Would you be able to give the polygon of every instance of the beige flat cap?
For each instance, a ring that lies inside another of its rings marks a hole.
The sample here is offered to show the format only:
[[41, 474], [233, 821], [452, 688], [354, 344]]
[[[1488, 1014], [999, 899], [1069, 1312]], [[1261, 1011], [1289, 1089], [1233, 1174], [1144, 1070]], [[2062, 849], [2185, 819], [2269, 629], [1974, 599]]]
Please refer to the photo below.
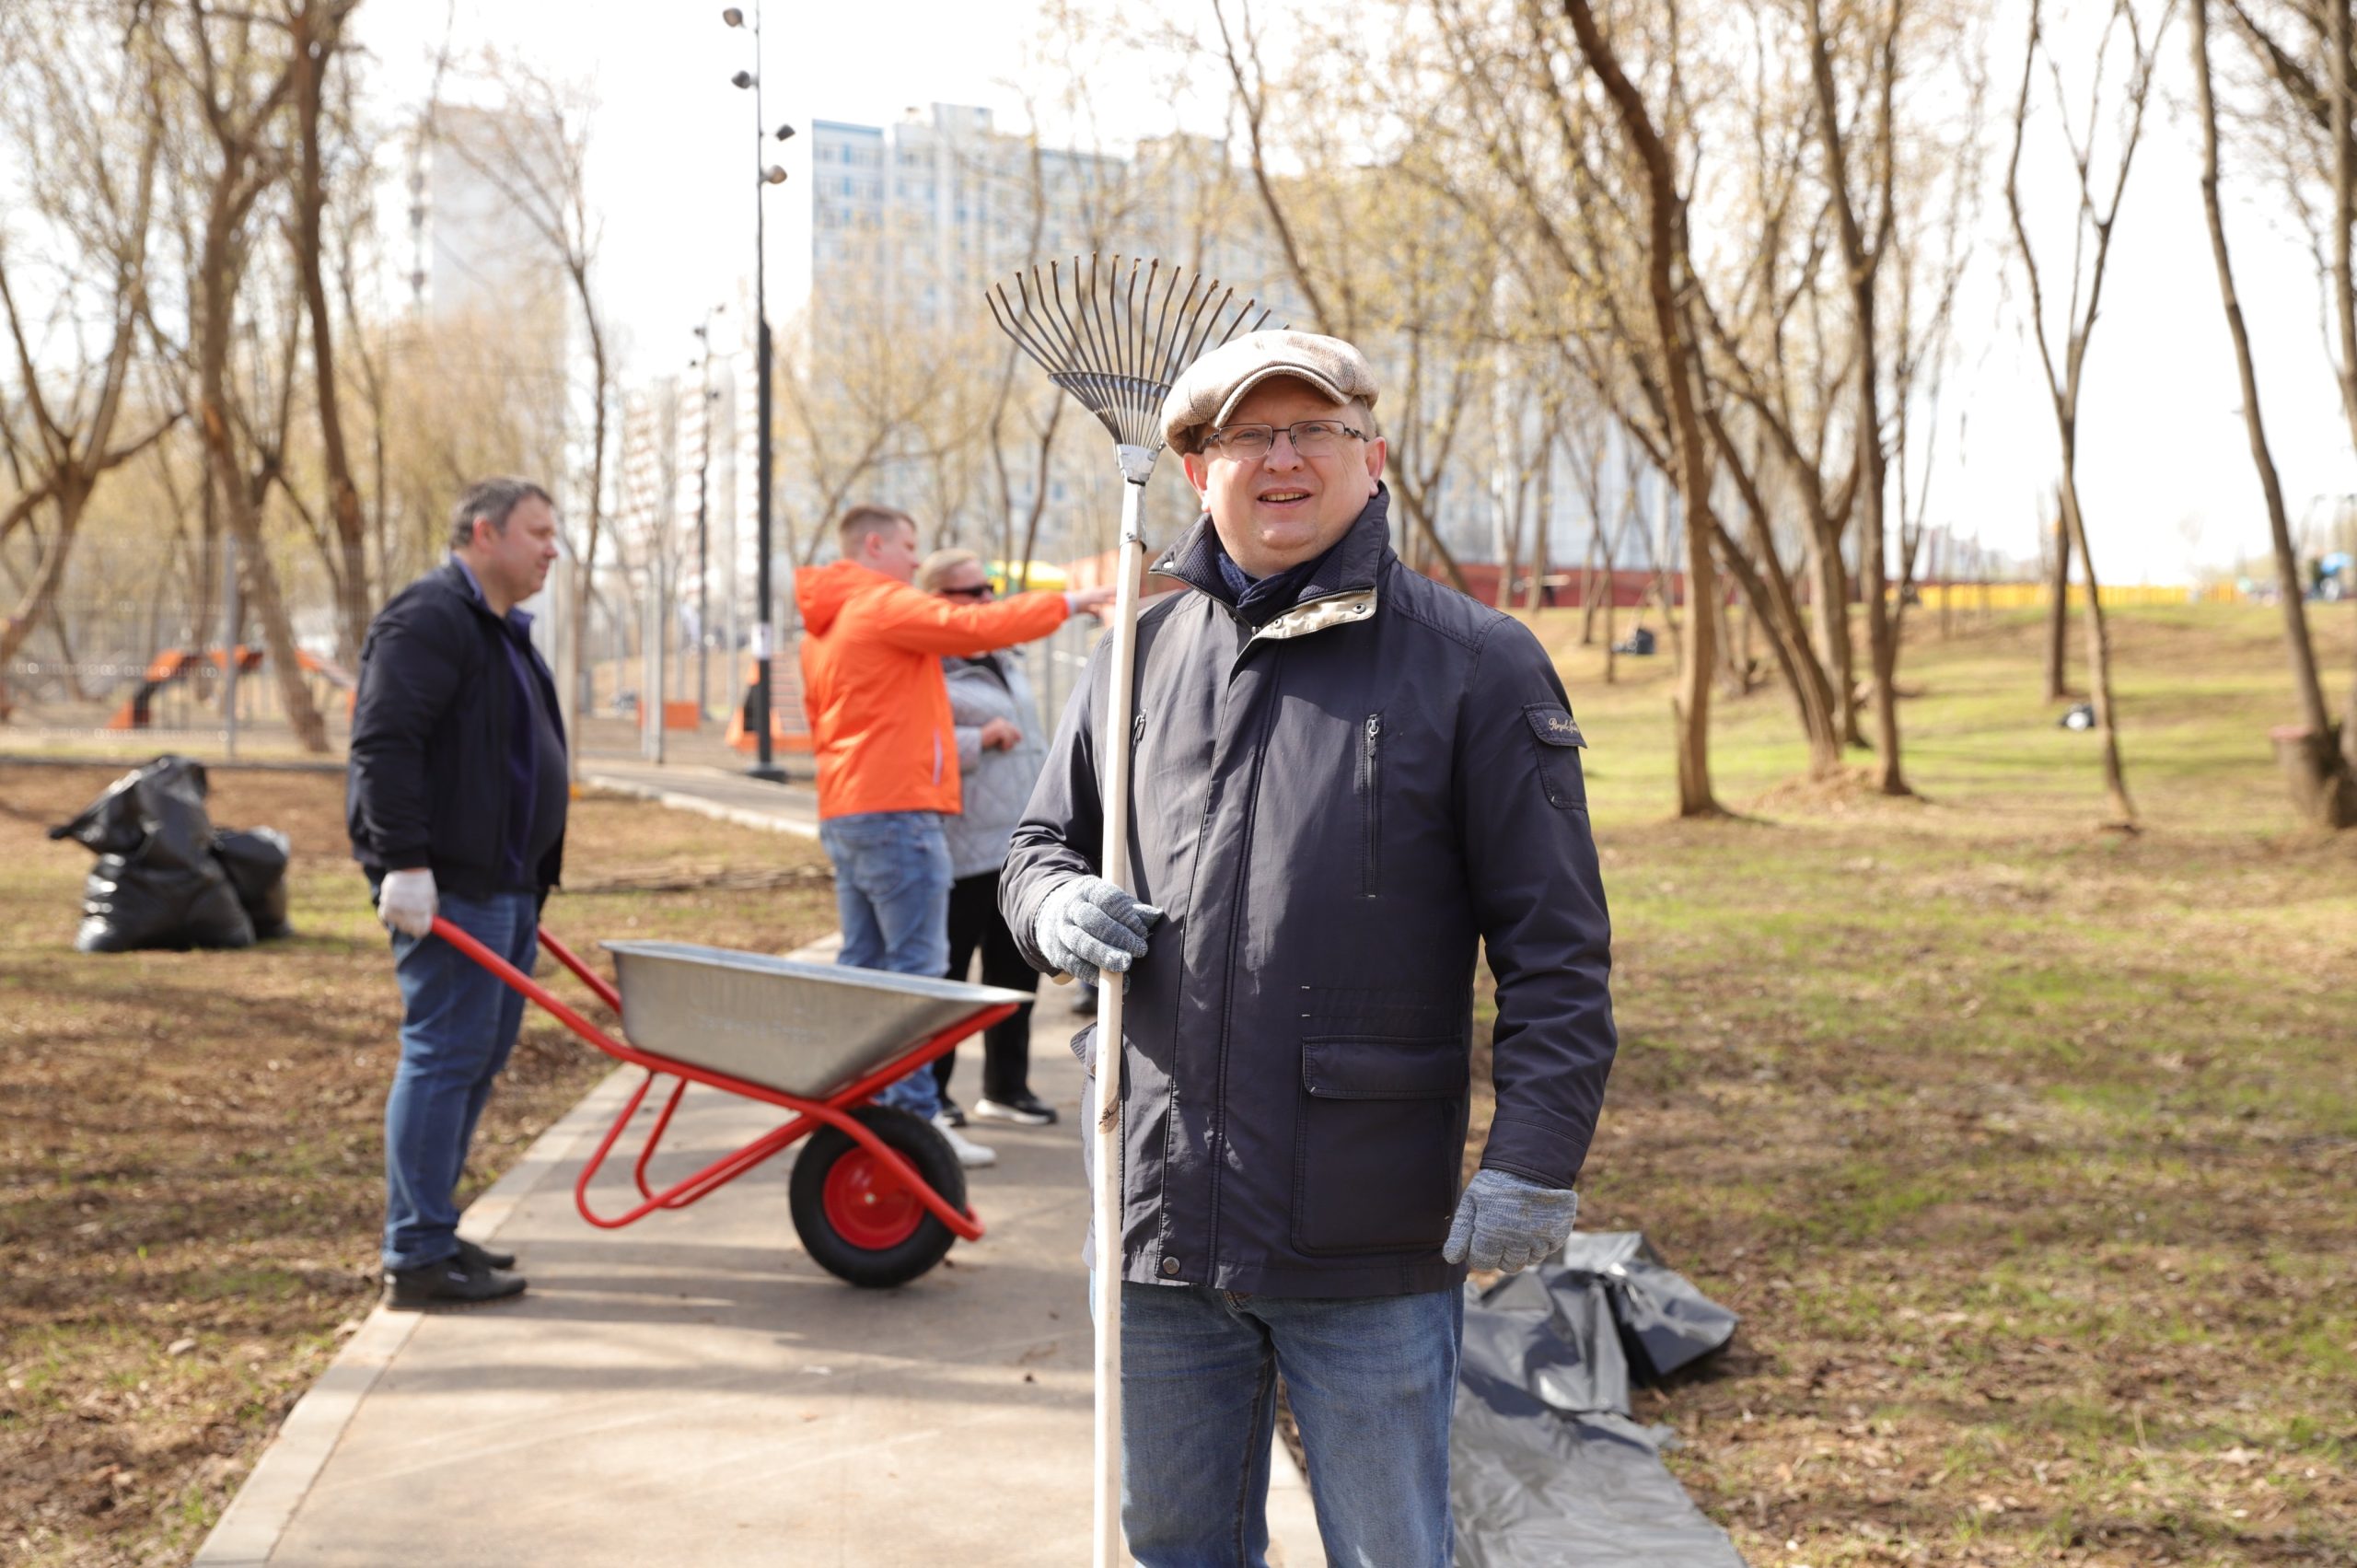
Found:
[[1377, 396], [1376, 378], [1364, 355], [1352, 344], [1337, 338], [1281, 328], [1245, 333], [1199, 357], [1180, 377], [1162, 404], [1161, 422], [1167, 443], [1180, 454], [1197, 450], [1196, 436], [1201, 430], [1225, 423], [1249, 389], [1274, 377], [1290, 377], [1304, 381], [1338, 405], [1358, 401], [1372, 410]]

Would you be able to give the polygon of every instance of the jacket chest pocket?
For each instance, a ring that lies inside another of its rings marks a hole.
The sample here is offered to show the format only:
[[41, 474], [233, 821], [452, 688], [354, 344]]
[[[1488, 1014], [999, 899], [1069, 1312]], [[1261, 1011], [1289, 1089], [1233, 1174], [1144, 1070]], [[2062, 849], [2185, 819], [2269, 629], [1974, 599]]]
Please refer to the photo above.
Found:
[[1302, 1042], [1304, 1090], [1296, 1130], [1293, 1240], [1301, 1252], [1315, 1254], [1432, 1250], [1445, 1239], [1456, 1198], [1470, 1065], [1461, 1032], [1411, 1038], [1352, 1035], [1306, 1036]]
[[1380, 892], [1380, 865], [1383, 784], [1382, 754], [1383, 721], [1381, 714], [1371, 714], [1365, 716], [1357, 735], [1356, 783], [1361, 807], [1362, 851], [1361, 854], [1362, 897], [1376, 898]]

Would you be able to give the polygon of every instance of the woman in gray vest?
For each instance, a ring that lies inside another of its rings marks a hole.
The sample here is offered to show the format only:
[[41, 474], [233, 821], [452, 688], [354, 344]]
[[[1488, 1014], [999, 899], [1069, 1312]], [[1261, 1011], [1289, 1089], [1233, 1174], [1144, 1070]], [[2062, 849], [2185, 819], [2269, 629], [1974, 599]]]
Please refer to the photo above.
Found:
[[[943, 658], [962, 777], [963, 814], [944, 819], [955, 878], [949, 902], [950, 979], [964, 980], [975, 952], [981, 953], [982, 984], [1035, 992], [1039, 974], [1023, 957], [999, 912], [998, 885], [1013, 828], [1023, 813], [1047, 755], [1039, 713], [1019, 648], [972, 657]], [[971, 1110], [974, 1117], [1028, 1125], [1055, 1122], [1055, 1109], [1030, 1091], [1028, 1080], [1031, 1007], [1028, 1005], [985, 1032], [982, 1089]], [[933, 553], [920, 567], [916, 586], [955, 603], [972, 604], [988, 600], [995, 591], [980, 559], [970, 550], [944, 550]], [[961, 1126], [965, 1117], [948, 1095], [955, 1053], [935, 1063], [945, 1116]]]

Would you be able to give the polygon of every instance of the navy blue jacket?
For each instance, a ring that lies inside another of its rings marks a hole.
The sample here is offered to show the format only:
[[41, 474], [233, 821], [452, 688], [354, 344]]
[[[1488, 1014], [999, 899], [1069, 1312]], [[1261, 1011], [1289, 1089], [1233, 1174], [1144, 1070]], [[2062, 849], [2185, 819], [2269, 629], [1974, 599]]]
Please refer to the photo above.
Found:
[[[1207, 518], [1155, 567], [1194, 588], [1148, 606], [1138, 627], [1131, 861], [1140, 898], [1168, 912], [1132, 973], [1125, 1008], [1121, 1277], [1292, 1295], [1374, 1295], [1448, 1288], [1464, 1274], [1439, 1256], [1456, 1201], [1467, 1128], [1474, 962], [1483, 947], [1497, 982], [1493, 1120], [1481, 1163], [1550, 1186], [1573, 1186], [1590, 1144], [1616, 1044], [1608, 995], [1609, 927], [1578, 759], [1584, 742], [1552, 665], [1522, 624], [1404, 568], [1387, 545], [1387, 495], [1380, 492], [1286, 610], [1255, 629], [1216, 594], [1217, 555]], [[1056, 884], [1097, 869], [1103, 823], [1098, 786], [1109, 642], [1072, 701], [1002, 877], [1002, 910], [1035, 967], [1034, 918]]]
[[[507, 631], [455, 564], [447, 562], [392, 597], [373, 621], [362, 649], [349, 757], [346, 819], [354, 854], [374, 880], [391, 870], [431, 867], [438, 889], [466, 897], [503, 891], [511, 880], [504, 866], [516, 804], [509, 769], [511, 724], [529, 719], [517, 714]], [[541, 894], [561, 880], [565, 791], [553, 788], [540, 791], [556, 819], [535, 822], [532, 839], [545, 847], [526, 877]], [[563, 738], [553, 678], [535, 650], [528, 668], [560, 745]]]

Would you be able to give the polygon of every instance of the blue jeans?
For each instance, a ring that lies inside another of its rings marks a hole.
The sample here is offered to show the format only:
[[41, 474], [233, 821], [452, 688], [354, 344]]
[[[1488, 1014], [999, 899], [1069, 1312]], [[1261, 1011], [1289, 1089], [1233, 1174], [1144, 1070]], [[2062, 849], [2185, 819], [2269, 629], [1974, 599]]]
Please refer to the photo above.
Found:
[[[838, 961], [844, 965], [937, 978], [946, 972], [948, 958], [947, 915], [953, 866], [938, 812], [892, 811], [839, 816], [820, 822], [820, 842], [834, 865], [842, 946]], [[929, 1065], [888, 1086], [875, 1098], [929, 1120], [940, 1110], [938, 1085]]]
[[1124, 1282], [1122, 1292], [1123, 1519], [1131, 1551], [1143, 1568], [1264, 1568], [1268, 1536], [1265, 1515], [1277, 1374], [1282, 1371], [1306, 1454], [1312, 1496], [1328, 1560], [1341, 1568], [1449, 1568], [1454, 1551], [1447, 1453], [1464, 1319], [1460, 1290], [1357, 1298], [1292, 1298]]
[[[390, 939], [404, 1010], [400, 1062], [386, 1106], [387, 1215], [382, 1257], [387, 1270], [414, 1268], [445, 1260], [457, 1250], [456, 1192], [478, 1121], [516, 1040], [525, 1001], [522, 996], [440, 937], [418, 938], [396, 932]], [[520, 890], [475, 899], [443, 893], [438, 900], [439, 913], [528, 975], [536, 960], [538, 899]]]

